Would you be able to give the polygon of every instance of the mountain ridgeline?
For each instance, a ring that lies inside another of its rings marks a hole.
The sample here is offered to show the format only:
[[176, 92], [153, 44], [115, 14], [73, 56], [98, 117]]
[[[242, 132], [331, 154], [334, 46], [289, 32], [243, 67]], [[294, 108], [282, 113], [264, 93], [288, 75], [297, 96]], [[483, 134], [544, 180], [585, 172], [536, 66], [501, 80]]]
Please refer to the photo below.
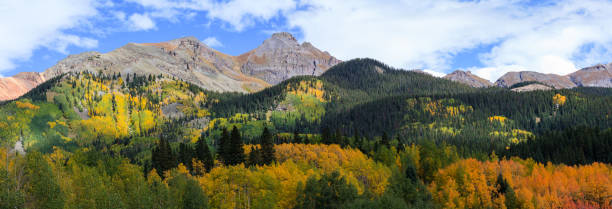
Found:
[[230, 92], [254, 92], [294, 76], [301, 75], [320, 75], [330, 67], [341, 62], [326, 52], [318, 49], [308, 42], [300, 43], [289, 33], [284, 32], [273, 34], [255, 49], [238, 56], [231, 56], [211, 48], [194, 37], [186, 37], [159, 43], [130, 43], [107, 53], [93, 52], [87, 52], [69, 56], [43, 72], [21, 73], [12, 77], [0, 79], [0, 101], [17, 98], [32, 88], [44, 81], [65, 73], [89, 71], [95, 73], [128, 75], [126, 74], [149, 75], [162, 75], [172, 77], [192, 83], [202, 88], [213, 91]]
[[[374, 59], [354, 59], [335, 64], [326, 70], [304, 67], [295, 75], [284, 77], [259, 77], [269, 85], [253, 93], [212, 90], [175, 74], [76, 70], [58, 73], [19, 98], [0, 104], [0, 157], [0, 184], [7, 188], [0, 192], [1, 207], [66, 208], [109, 207], [120, 208], [447, 208], [458, 202], [465, 203], [465, 208], [537, 208], [544, 204], [559, 208], [588, 206], [605, 208], [612, 199], [611, 191], [594, 189], [612, 185], [611, 169], [612, 89], [591, 87], [520, 92], [498, 87], [479, 88], [426, 74], [392, 68]], [[271, 72], [270, 65], [254, 63], [252, 70], [236, 67], [231, 72], [260, 76]], [[567, 188], [562, 185], [533, 183], [533, 178], [546, 183], [562, 178], [568, 184], [581, 186]], [[515, 84], [515, 88], [545, 83], [532, 82]], [[256, 51], [244, 58], [256, 63]], [[165, 53], [188, 53], [177, 48]], [[19, 173], [20, 169], [25, 170], [23, 184]], [[17, 154], [21, 150], [18, 145], [23, 145], [25, 156]], [[292, 47], [310, 47], [304, 43]], [[274, 46], [288, 43], [274, 41]], [[205, 65], [201, 64], [192, 65], [197, 69]], [[484, 192], [473, 192], [477, 187]]]

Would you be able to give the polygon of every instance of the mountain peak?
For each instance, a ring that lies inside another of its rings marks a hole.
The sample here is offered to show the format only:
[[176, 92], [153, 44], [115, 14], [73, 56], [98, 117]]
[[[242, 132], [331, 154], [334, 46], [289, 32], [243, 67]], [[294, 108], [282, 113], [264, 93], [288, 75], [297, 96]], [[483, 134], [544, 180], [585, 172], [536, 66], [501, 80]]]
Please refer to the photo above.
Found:
[[518, 72], [508, 72], [498, 79], [495, 83], [497, 86], [509, 88], [515, 84], [530, 81], [536, 81], [555, 88], [558, 89], [567, 88], [571, 88], [576, 87], [576, 84], [570, 80], [567, 76], [562, 76], [554, 74], [546, 74], [537, 72], [529, 71], [522, 71]]
[[599, 64], [591, 67], [587, 67], [577, 71], [569, 75], [570, 79], [579, 86], [593, 86], [608, 87], [612, 87], [612, 62], [607, 64]]
[[273, 33], [271, 37], [268, 39], [276, 39], [290, 41], [297, 42], [296, 38], [290, 33], [288, 32], [276, 32], [278, 33]]
[[488, 87], [494, 85], [489, 81], [487, 80], [477, 76], [468, 71], [457, 70], [443, 77], [446, 79], [462, 83], [469, 85], [473, 87]]
[[241, 65], [241, 72], [261, 79], [271, 84], [276, 84], [291, 77], [299, 75], [320, 75], [332, 66], [341, 62], [326, 52], [319, 50], [310, 43], [306, 42], [302, 44], [298, 43], [297, 39], [291, 34], [287, 32], [280, 32], [273, 34], [255, 49], [239, 56], [238, 58]]

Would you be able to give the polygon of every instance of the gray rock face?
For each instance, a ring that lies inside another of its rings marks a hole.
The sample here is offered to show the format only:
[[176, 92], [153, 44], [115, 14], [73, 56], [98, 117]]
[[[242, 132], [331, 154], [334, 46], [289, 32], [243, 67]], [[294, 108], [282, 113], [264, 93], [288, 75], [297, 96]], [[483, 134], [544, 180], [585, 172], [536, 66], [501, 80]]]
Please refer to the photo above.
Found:
[[569, 75], [570, 79], [579, 86], [596, 87], [612, 87], [612, 63], [604, 65], [597, 65], [590, 67], [584, 68], [573, 73]]
[[307, 42], [300, 44], [290, 33], [276, 33], [255, 49], [236, 57], [224, 54], [209, 47], [194, 37], [187, 37], [160, 43], [147, 43], [141, 44], [131, 43], [107, 53], [89, 52], [74, 55], [70, 55], [42, 73], [33, 73], [14, 76], [17, 78], [6, 78], [0, 79], [0, 101], [19, 97], [45, 80], [64, 73], [87, 71], [97, 73], [101, 72], [107, 74], [120, 73], [124, 76], [135, 73], [140, 75], [159, 74], [170, 76], [193, 83], [205, 89], [223, 92], [227, 91], [250, 92], [259, 90], [297, 75], [320, 75], [332, 66], [341, 62], [326, 52], [322, 52]]
[[271, 84], [276, 84], [291, 77], [299, 75], [320, 75], [332, 66], [341, 62], [327, 52], [323, 52], [316, 48], [311, 44], [307, 42], [300, 44], [297, 41], [291, 34], [284, 32], [273, 34], [270, 38], [264, 41], [262, 45], [253, 50], [238, 56], [238, 60], [241, 64], [241, 72], [248, 75], [261, 79]]
[[498, 79], [495, 83], [495, 85], [502, 87], [508, 88], [517, 83], [529, 81], [536, 81], [553, 87], [557, 89], [568, 88], [572, 88], [577, 86], [566, 76], [562, 76], [554, 74], [545, 74], [536, 72], [528, 71], [523, 71], [519, 72], [511, 72], [507, 73]]
[[475, 87], [479, 88], [492, 86], [493, 84], [489, 81], [473, 74], [469, 71], [465, 71], [457, 70], [443, 77], [446, 79], [462, 83]]
[[110, 73], [120, 73], [124, 76], [128, 74], [150, 74], [157, 75], [162, 74], [184, 80], [200, 86], [206, 89], [218, 91], [233, 91], [246, 92], [245, 86], [255, 89], [260, 89], [269, 85], [260, 80], [243, 76], [238, 70], [239, 68], [233, 57], [224, 54], [210, 48], [193, 37], [187, 37], [162, 43], [140, 44], [131, 43], [105, 54], [94, 52], [88, 52], [76, 55], [71, 55], [43, 73], [48, 78], [64, 73], [84, 71]]
[[535, 91], [538, 90], [548, 90], [553, 89], [550, 87], [545, 85], [539, 84], [535, 83], [537, 84], [532, 84], [524, 86], [511, 89], [512, 91], [519, 92]]

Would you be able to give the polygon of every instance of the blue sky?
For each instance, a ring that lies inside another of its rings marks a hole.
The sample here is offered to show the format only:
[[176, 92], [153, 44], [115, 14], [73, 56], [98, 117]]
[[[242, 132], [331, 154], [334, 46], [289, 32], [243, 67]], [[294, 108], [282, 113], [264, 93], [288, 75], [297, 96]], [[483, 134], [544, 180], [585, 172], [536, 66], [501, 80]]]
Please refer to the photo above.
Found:
[[449, 73], [456, 69], [467, 70], [493, 81], [506, 72], [528, 70], [549, 73], [566, 74], [590, 65], [612, 62], [612, 4], [611, 0], [582, 0], [569, 1], [489, 0], [471, 1], [449, 0], [428, 1], [412, 0], [354, 0], [350, 1], [334, 0], [157, 0], [26, 0], [22, 1], [0, 0], [0, 75], [9, 76], [25, 71], [43, 71], [68, 55], [88, 51], [107, 52], [131, 42], [160, 42], [186, 36], [194, 36], [218, 50], [231, 55], [238, 55], [256, 47], [273, 32], [286, 31], [293, 33], [300, 41], [307, 41], [343, 60], [361, 57], [369, 57], [378, 59], [395, 67], [407, 69], [423, 69], [435, 74]]

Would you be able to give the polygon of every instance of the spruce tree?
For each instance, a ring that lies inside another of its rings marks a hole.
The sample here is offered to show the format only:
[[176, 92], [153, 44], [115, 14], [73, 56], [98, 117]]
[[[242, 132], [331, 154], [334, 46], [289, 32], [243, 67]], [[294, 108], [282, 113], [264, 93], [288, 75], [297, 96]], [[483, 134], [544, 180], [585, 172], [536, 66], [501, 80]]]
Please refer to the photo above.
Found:
[[294, 135], [293, 138], [293, 143], [302, 143], [302, 141], [301, 137], [300, 137], [298, 132], [297, 129], [296, 129], [293, 134]]
[[210, 171], [214, 165], [214, 160], [209, 148], [203, 135], [201, 135], [200, 138], [196, 144], [195, 154], [195, 158], [203, 163], [205, 168], [206, 172]]
[[192, 168], [192, 160], [194, 156], [193, 150], [192, 147], [185, 143], [181, 143], [179, 147], [179, 162], [181, 163], [189, 169], [191, 170]]
[[228, 128], [223, 128], [221, 136], [220, 140], [219, 138], [217, 153], [222, 162], [226, 165], [230, 164], [229, 163], [229, 157], [230, 137], [229, 133], [227, 129]]
[[157, 171], [160, 176], [163, 176], [163, 172], [171, 169], [172, 168], [176, 167], [176, 161], [171, 149], [171, 148], [167, 140], [168, 139], [160, 139], [160, 140], [157, 147], [152, 151], [152, 160], [153, 166]]
[[261, 147], [262, 159], [264, 164], [269, 164], [275, 161], [275, 154], [274, 145], [272, 139], [272, 135], [269, 131], [267, 127], [264, 127], [264, 129], [261, 138]]
[[389, 147], [390, 145], [390, 140], [386, 132], [383, 132], [383, 134], [381, 138], [381, 144], [384, 146]]
[[249, 154], [247, 165], [249, 166], [262, 165], [263, 165], [262, 152], [261, 152], [262, 150], [255, 147], [256, 148], [253, 148]]
[[227, 154], [228, 160], [227, 165], [237, 165], [245, 162], [245, 156], [244, 151], [243, 144], [240, 132], [236, 126], [234, 126], [232, 130], [230, 139], [229, 148]]
[[324, 144], [329, 144], [333, 143], [332, 134], [330, 132], [329, 128], [325, 127], [324, 127], [321, 134], [321, 142]]

